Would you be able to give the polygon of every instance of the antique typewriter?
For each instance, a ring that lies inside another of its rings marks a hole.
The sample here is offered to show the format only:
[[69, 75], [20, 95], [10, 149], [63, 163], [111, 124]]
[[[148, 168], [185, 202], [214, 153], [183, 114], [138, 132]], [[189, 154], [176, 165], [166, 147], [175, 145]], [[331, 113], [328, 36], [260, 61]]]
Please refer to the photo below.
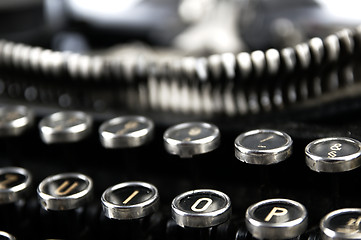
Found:
[[357, 189], [361, 168], [361, 34], [360, 19], [351, 15], [358, 6], [355, 2], [338, 4], [335, 16], [330, 1], [288, 1], [284, 0], [262, 1], [221, 0], [137, 1], [62, 1], [19, 0], [0, 2], [0, 149], [0, 239], [145, 239], [149, 240], [212, 239], [228, 240], [271, 239], [361, 239], [361, 196]]

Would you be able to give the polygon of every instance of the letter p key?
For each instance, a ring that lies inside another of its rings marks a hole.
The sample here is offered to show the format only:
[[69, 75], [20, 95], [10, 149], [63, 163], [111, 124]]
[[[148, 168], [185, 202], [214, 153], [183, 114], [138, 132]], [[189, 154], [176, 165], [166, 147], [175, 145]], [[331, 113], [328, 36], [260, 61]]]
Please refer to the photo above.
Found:
[[269, 213], [264, 220], [267, 222], [269, 222], [272, 218], [274, 216], [283, 216], [287, 214], [288, 212], [289, 211], [285, 208], [278, 207], [274, 207]]

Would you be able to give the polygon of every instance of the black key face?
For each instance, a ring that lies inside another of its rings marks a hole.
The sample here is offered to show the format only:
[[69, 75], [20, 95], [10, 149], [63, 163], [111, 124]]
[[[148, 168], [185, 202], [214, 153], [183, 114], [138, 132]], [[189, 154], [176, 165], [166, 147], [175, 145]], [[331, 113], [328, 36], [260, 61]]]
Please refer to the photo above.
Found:
[[159, 203], [159, 199], [158, 190], [152, 185], [148, 183], [140, 182], [127, 182], [118, 184], [107, 189], [103, 194], [101, 199], [105, 216], [112, 219], [124, 220], [128, 220], [140, 218], [144, 217], [153, 213], [158, 209]]
[[339, 172], [348, 171], [356, 168], [361, 165], [361, 143], [355, 139], [340, 137], [336, 138], [325, 138], [316, 140], [308, 144], [305, 149], [306, 159], [306, 164], [313, 170], [319, 172]]
[[288, 134], [279, 131], [273, 130], [260, 129], [247, 132], [239, 135], [236, 139], [234, 143], [235, 147], [235, 156], [240, 160], [247, 163], [265, 165], [277, 163], [286, 159], [291, 155], [292, 149], [292, 140]]
[[259, 221], [267, 223], [284, 223], [292, 221], [299, 218], [304, 214], [301, 209], [291, 204], [284, 202], [271, 202], [271, 203], [263, 205], [254, 210], [253, 215], [253, 217]]
[[22, 184], [26, 183], [28, 177], [20, 173], [12, 171], [7, 171], [9, 172], [4, 172], [0, 173], [0, 189], [3, 190], [11, 190], [11, 188], [13, 188]]
[[320, 227], [325, 238], [332, 238], [330, 237], [341, 239], [361, 239], [361, 209], [352, 208], [350, 209], [341, 209], [334, 211], [327, 215], [321, 220]]
[[72, 127], [76, 127], [76, 126], [84, 123], [84, 119], [78, 118], [74, 116], [69, 116], [69, 118], [64, 118], [51, 121], [49, 121], [47, 126], [52, 128], [55, 130], [59, 131], [63, 131], [67, 129]]
[[86, 124], [88, 116], [84, 113], [80, 112], [59, 112], [49, 116], [42, 121], [43, 125], [52, 129], [55, 131], [65, 131], [69, 129], [69, 128], [73, 128], [83, 124]]
[[190, 142], [200, 140], [214, 135], [215, 134], [215, 130], [210, 128], [204, 128], [204, 127], [188, 125], [183, 128], [177, 130], [169, 133], [169, 137], [172, 139], [183, 142]]
[[43, 208], [47, 210], [67, 210], [74, 209], [78, 207], [82, 206], [88, 202], [92, 198], [93, 185], [92, 181], [89, 177], [79, 173], [65, 173], [48, 177], [42, 181], [39, 185], [37, 190], [39, 199]]
[[63, 178], [54, 180], [46, 183], [43, 188], [43, 192], [51, 196], [58, 197], [68, 197], [76, 194], [85, 190], [89, 187], [89, 182], [79, 178], [73, 177], [65, 177]]
[[148, 188], [141, 186], [128, 186], [130, 187], [121, 188], [113, 191], [109, 196], [107, 199], [112, 203], [121, 206], [130, 206], [140, 204], [145, 202], [154, 197], [155, 192]]
[[246, 224], [249, 231], [256, 238], [261, 239], [265, 238], [276, 239], [284, 239], [297, 237], [303, 233], [307, 226], [307, 211], [303, 205], [294, 201], [286, 199], [271, 199], [269, 200], [262, 201], [251, 206], [247, 209], [246, 216]]
[[230, 216], [231, 210], [231, 203], [229, 197], [223, 193], [218, 191], [212, 190], [194, 190], [182, 194], [173, 199], [172, 206], [172, 216], [177, 224], [183, 227], [190, 227], [199, 228], [210, 227], [218, 225], [228, 220]]
[[0, 168], [0, 204], [5, 203], [14, 202], [19, 200], [24, 197], [24, 194], [30, 189], [28, 189], [31, 183], [31, 177], [30, 173], [26, 170], [22, 168], [14, 167], [9, 167], [5, 168]]
[[148, 128], [148, 126], [146, 123], [138, 121], [133, 120], [129, 120], [129, 121], [120, 122], [119, 124], [111, 124], [104, 128], [104, 131], [111, 133], [118, 136], [122, 136], [131, 134]]
[[242, 145], [247, 148], [252, 149], [267, 150], [271, 149], [275, 149], [283, 146], [287, 143], [287, 139], [281, 136], [271, 133], [258, 133], [258, 134], [247, 136], [239, 143]]

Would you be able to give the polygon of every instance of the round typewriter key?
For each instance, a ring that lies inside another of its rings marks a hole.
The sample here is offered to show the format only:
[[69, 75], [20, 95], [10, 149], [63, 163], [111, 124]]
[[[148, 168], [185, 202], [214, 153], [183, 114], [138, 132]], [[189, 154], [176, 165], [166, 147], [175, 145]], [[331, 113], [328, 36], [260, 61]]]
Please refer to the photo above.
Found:
[[306, 163], [311, 170], [318, 172], [343, 172], [351, 170], [356, 168], [361, 165], [361, 143], [355, 139], [343, 137], [336, 137], [332, 138], [324, 138], [316, 140], [308, 144], [305, 149], [306, 159]]
[[322, 239], [326, 240], [337, 239], [361, 239], [361, 208], [346, 208], [344, 209], [340, 209], [332, 212], [328, 214], [321, 220], [320, 225], [321, 232], [322, 236]]
[[195, 190], [186, 192], [180, 195], [173, 199], [171, 207], [172, 213], [172, 217], [177, 224], [182, 227], [199, 228], [207, 228], [219, 225], [225, 222], [230, 219], [231, 213], [231, 202], [228, 196], [221, 192], [214, 190], [203, 189], [199, 190]]
[[292, 140], [290, 136], [284, 132], [272, 130], [258, 129], [260, 130], [254, 130], [241, 134], [236, 138], [234, 143], [235, 147], [235, 155], [237, 159], [246, 163], [252, 164], [265, 165], [274, 164], [282, 161], [286, 159], [291, 155], [292, 151]]
[[16, 238], [10, 234], [6, 232], [2, 231], [0, 231], [0, 240], [16, 240]]
[[34, 115], [32, 111], [28, 108], [24, 106], [4, 106], [0, 107], [0, 136], [17, 136], [23, 133], [27, 128], [33, 124], [34, 120]]
[[39, 185], [37, 190], [39, 202], [41, 206], [40, 211], [40, 220], [38, 224], [38, 235], [37, 239], [88, 239], [89, 231], [86, 215], [90, 200], [92, 196], [93, 188], [92, 180], [88, 176], [78, 173], [63, 173], [45, 178]]
[[79, 111], [64, 111], [52, 114], [42, 119], [39, 124], [40, 134], [43, 141], [48, 144], [57, 143], [77, 142], [83, 139], [90, 134], [92, 125], [92, 120], [91, 116], [83, 112]]
[[89, 177], [79, 173], [65, 173], [48, 177], [43, 180], [39, 185], [37, 190], [38, 196], [40, 202], [42, 207], [46, 210], [62, 211], [67, 210], [75, 209], [84, 205], [92, 198], [93, 182]]
[[113, 239], [120, 231], [122, 234], [122, 238], [133, 239], [144, 239], [151, 238], [159, 230], [157, 230], [160, 226], [161, 217], [157, 211], [159, 207], [159, 196], [157, 188], [151, 184], [143, 182], [125, 182], [113, 186], [106, 189], [102, 195], [101, 200], [103, 211], [100, 222], [101, 238], [106, 238]]
[[103, 209], [105, 216], [111, 219], [124, 220], [128, 220], [141, 218], [149, 215], [153, 213], [158, 209], [159, 205], [159, 196], [158, 191], [156, 187], [148, 183], [142, 182], [126, 182], [118, 184], [107, 189], [103, 194], [101, 198]]
[[149, 119], [145, 117], [141, 116], [125, 116], [123, 117], [117, 117], [105, 122], [100, 126], [99, 131], [101, 143], [105, 148], [124, 148], [137, 147], [142, 145], [149, 141], [153, 136], [154, 127], [154, 123]]
[[25, 198], [25, 196], [28, 192], [31, 184], [32, 178], [30, 173], [25, 169], [17, 167], [6, 167], [4, 168], [0, 168], [0, 204], [14, 203]]
[[32, 178], [30, 173], [25, 169], [17, 167], [6, 167], [4, 168], [0, 168], [0, 210], [1, 214], [0, 221], [1, 230], [2, 230], [16, 234], [18, 236], [22, 236], [25, 229], [29, 224], [29, 220], [27, 217], [28, 195], [31, 186]]
[[163, 136], [165, 147], [168, 152], [172, 154], [178, 155], [183, 158], [190, 158], [194, 155], [206, 153], [211, 151], [215, 149], [219, 146], [220, 142], [220, 133], [219, 129], [215, 125], [207, 123], [201, 122], [190, 122], [176, 125], [167, 129]]
[[269, 199], [257, 203], [249, 207], [246, 212], [246, 225], [248, 230], [252, 235], [254, 237], [258, 239], [287, 239], [294, 238], [302, 234], [306, 230], [308, 219], [307, 212], [304, 206], [296, 201], [285, 199]]

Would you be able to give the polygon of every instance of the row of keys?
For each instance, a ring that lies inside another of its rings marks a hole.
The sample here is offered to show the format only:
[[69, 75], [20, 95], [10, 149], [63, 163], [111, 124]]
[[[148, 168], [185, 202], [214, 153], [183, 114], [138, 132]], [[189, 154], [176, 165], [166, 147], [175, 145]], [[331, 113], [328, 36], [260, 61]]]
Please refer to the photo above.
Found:
[[[292, 146], [293, 142], [290, 136], [282, 131], [259, 129], [240, 134], [234, 141], [236, 158], [246, 163], [264, 165], [274, 164], [289, 158], [292, 153]], [[305, 147], [306, 163], [312, 170], [319, 172], [341, 172], [351, 170], [361, 166], [361, 143], [357, 140], [343, 137], [317, 139]], [[166, 130], [163, 136], [165, 149], [171, 154], [178, 155], [183, 158], [190, 158], [195, 155], [210, 152], [217, 148], [220, 143], [220, 132], [217, 126], [203, 122], [189, 122], [173, 126]], [[99, 128], [100, 142], [106, 148], [125, 148], [138, 147], [150, 141], [153, 137], [154, 127], [154, 122], [144, 116], [122, 116], [104, 122]], [[83, 139], [91, 133], [92, 120], [91, 116], [83, 112], [77, 111], [66, 111], [52, 114], [42, 119], [39, 124], [41, 139], [48, 144], [70, 142], [75, 142]], [[0, 107], [0, 134], [5, 135], [19, 135], [34, 122], [34, 114], [25, 106]]]
[[[245, 215], [245, 221], [247, 229], [255, 239], [287, 239], [294, 238], [303, 234], [307, 228], [308, 216], [306, 208], [300, 203], [293, 200], [277, 198], [260, 201], [247, 208]], [[202, 229], [216, 227], [230, 220], [231, 216], [231, 200], [227, 195], [217, 190], [205, 189], [197, 189], [180, 194], [173, 199], [171, 206], [172, 217], [176, 224], [185, 229]], [[103, 192], [101, 199], [103, 214], [108, 219], [118, 221], [131, 221], [148, 217], [157, 212], [159, 208], [160, 196], [156, 187], [146, 182], [125, 182], [110, 187]], [[37, 189], [38, 198], [41, 206], [45, 211], [55, 214], [79, 209], [87, 205], [92, 198], [93, 188], [93, 182], [88, 176], [78, 173], [64, 173], [45, 178], [39, 185]], [[361, 235], [360, 225], [361, 221], [361, 208], [349, 208], [334, 211], [326, 215], [320, 222], [320, 228], [323, 239], [359, 239]], [[31, 183], [31, 175], [27, 170], [15, 167], [0, 168], [0, 182], [1, 190], [0, 205], [15, 203], [25, 199]], [[0, 232], [4, 239], [15, 239], [10, 235]]]

